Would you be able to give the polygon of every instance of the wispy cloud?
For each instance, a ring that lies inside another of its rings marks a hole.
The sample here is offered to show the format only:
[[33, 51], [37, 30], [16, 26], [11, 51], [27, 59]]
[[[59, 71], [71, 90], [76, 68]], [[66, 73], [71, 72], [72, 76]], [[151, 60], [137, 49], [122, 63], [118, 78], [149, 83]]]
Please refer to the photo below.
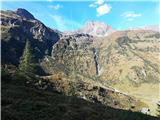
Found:
[[76, 21], [75, 21], [71, 19], [69, 19], [65, 17], [58, 15], [50, 15], [55, 23], [57, 28], [62, 31], [65, 31], [69, 29], [70, 28], [74, 29], [72, 28], [76, 27], [80, 28], [82, 25]]
[[130, 18], [140, 17], [142, 15], [138, 13], [139, 14], [135, 13], [129, 13], [125, 15], [125, 17]]
[[88, 6], [90, 7], [96, 7], [96, 4], [93, 3]]
[[93, 3], [88, 6], [90, 7], [97, 7], [97, 5], [102, 5], [104, 2], [104, 0], [98, 0]]
[[56, 10], [57, 10], [63, 7], [64, 6], [58, 4], [56, 5], [49, 5], [48, 7], [53, 9]]
[[125, 18], [129, 21], [133, 21], [135, 18], [140, 17], [143, 15], [139, 13], [135, 13], [134, 11], [129, 11], [131, 12], [126, 12], [121, 15], [121, 16]]
[[105, 4], [100, 6], [96, 9], [97, 11], [97, 16], [101, 16], [109, 13], [111, 9], [111, 6], [107, 4]]
[[104, 0], [97, 0], [95, 3], [100, 5], [104, 3]]

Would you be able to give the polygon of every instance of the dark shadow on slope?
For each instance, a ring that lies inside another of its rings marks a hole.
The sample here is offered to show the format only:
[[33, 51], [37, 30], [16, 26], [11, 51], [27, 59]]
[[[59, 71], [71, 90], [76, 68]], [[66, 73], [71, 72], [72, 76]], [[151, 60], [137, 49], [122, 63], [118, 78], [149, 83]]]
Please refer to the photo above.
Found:
[[25, 86], [24, 78], [23, 77], [19, 79], [12, 78], [8, 79], [10, 77], [9, 76], [6, 78], [2, 76], [2, 104], [1, 102], [2, 110], [2, 120], [158, 120], [158, 118], [147, 115], [145, 115], [141, 113], [123, 110], [111, 108], [98, 103], [92, 103], [82, 99], [75, 97], [70, 96], [66, 96], [60, 93], [54, 92], [50, 92], [46, 91], [38, 90], [34, 88], [28, 87]]

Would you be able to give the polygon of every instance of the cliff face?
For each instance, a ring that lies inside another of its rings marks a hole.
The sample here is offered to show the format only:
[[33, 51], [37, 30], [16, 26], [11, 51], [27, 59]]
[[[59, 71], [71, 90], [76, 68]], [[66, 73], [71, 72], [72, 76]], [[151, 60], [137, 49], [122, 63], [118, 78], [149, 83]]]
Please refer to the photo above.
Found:
[[22, 54], [23, 50], [26, 40], [27, 40], [31, 41], [33, 48], [33, 50], [32, 50], [36, 57], [36, 59], [40, 59], [41, 58], [46, 54], [46, 55], [50, 55], [51, 53], [52, 47], [54, 43], [56, 43], [61, 35], [57, 30], [53, 30], [47, 27], [42, 23], [36, 19], [35, 20], [34, 16], [27, 11], [23, 9], [19, 9], [16, 11], [1, 11], [1, 16], [2, 42], [2, 63], [9, 63], [17, 65], [18, 63], [19, 58]]
[[58, 68], [62, 66], [63, 68], [60, 70], [65, 70], [66, 73], [71, 74], [82, 74], [87, 76], [88, 75], [92, 75], [92, 76], [96, 75], [95, 60], [93, 54], [93, 50], [94, 48], [92, 46], [93, 42], [93, 38], [90, 36], [86, 36], [82, 34], [83, 35], [68, 36], [61, 38], [59, 42], [53, 46], [52, 57], [53, 60], [56, 61], [55, 64]]

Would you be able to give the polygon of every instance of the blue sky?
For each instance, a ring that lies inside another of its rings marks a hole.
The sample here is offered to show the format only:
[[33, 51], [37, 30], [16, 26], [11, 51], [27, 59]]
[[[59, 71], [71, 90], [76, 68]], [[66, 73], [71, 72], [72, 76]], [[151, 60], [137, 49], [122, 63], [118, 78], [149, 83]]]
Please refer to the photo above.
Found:
[[85, 0], [87, 1], [81, 0], [78, 1], [74, 0], [61, 0], [57, 1], [53, 0], [39, 1], [38, 0], [32, 1], [13, 1], [9, 0], [7, 1], [3, 1], [1, 5], [1, 9], [4, 10], [15, 10], [18, 8], [24, 8], [34, 15], [35, 17], [41, 21], [47, 26], [51, 28], [61, 30], [59, 31], [74, 30], [81, 28], [86, 22], [90, 20], [103, 22], [112, 26], [113, 28], [121, 30], [122, 29], [126, 29], [135, 27], [139, 27], [148, 25], [152, 25], [159, 24], [160, 22], [160, 3], [156, 0], [147, 0], [149, 1], [141, 0], [142, 1], [135, 0], [137, 1], [129, 0], [106, 0], [108, 1], [100, 0]]

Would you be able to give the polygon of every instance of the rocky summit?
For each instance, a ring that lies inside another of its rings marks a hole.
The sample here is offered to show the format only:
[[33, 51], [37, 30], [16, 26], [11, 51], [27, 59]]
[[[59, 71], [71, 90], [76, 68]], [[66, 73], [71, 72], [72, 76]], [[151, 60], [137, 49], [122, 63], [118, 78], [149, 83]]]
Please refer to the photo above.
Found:
[[89, 34], [93, 36], [96, 36], [101, 37], [106, 36], [114, 32], [115, 31], [111, 26], [104, 24], [106, 23], [100, 22], [99, 22], [90, 21], [86, 22], [84, 26], [80, 29], [79, 28], [78, 32], [83, 33]]
[[26, 10], [21, 8], [20, 8], [18, 9], [17, 9], [16, 13], [20, 16], [27, 19], [35, 19], [33, 15]]
[[[160, 53], [160, 35], [159, 31], [150, 29], [136, 29], [120, 31], [114, 29], [110, 26], [100, 22], [89, 21], [80, 29], [73, 32], [61, 32], [55, 29], [52, 29], [46, 26], [25, 9], [20, 8], [15, 11], [1, 11], [1, 50], [2, 54], [1, 58], [2, 62], [2, 67], [7, 70], [8, 75], [4, 71], [3, 79], [8, 80], [6, 76], [8, 76], [13, 80], [9, 82], [3, 81], [2, 85], [4, 85], [2, 93], [4, 98], [3, 103], [3, 118], [7, 120], [7, 115], [10, 115], [13, 110], [16, 116], [12, 114], [15, 118], [22, 119], [23, 110], [28, 112], [24, 115], [26, 116], [29, 112], [26, 110], [34, 110], [36, 111], [35, 115], [31, 112], [34, 117], [38, 115], [37, 109], [42, 108], [49, 111], [49, 116], [53, 117], [51, 108], [55, 106], [55, 118], [61, 113], [63, 113], [67, 116], [67, 120], [71, 120], [73, 118], [77, 120], [81, 120], [78, 111], [82, 112], [87, 111], [87, 116], [84, 112], [80, 114], [85, 116], [83, 120], [102, 120], [107, 119], [120, 120], [116, 117], [122, 118], [125, 116], [119, 116], [121, 109], [124, 110], [129, 111], [129, 114], [141, 116], [141, 113], [131, 113], [134, 112], [140, 112], [154, 116], [157, 115], [156, 105], [160, 99], [158, 94], [160, 83], [160, 61], [159, 57]], [[31, 52], [33, 55], [37, 65], [41, 68], [41, 73], [39, 70], [34, 77], [29, 76], [27, 77], [17, 74], [19, 64], [25, 47], [26, 41], [30, 41], [31, 45]], [[23, 101], [26, 94], [36, 98], [28, 98], [23, 104], [19, 104], [22, 108], [26, 105], [34, 105], [33, 109], [29, 107], [25, 108], [18, 114], [19, 107], [15, 107], [12, 101], [12, 94], [23, 94], [19, 91], [24, 91], [24, 98], [16, 96], [17, 101]], [[20, 87], [22, 81], [17, 83], [15, 81], [20, 79], [24, 79], [23, 87]], [[146, 120], [156, 119], [156, 117], [144, 117], [140, 117]], [[32, 103], [29, 99], [40, 100], [37, 104]], [[102, 113], [106, 110], [108, 114], [113, 112], [113, 116], [108, 116]], [[47, 118], [45, 114], [43, 109], [42, 116]], [[65, 104], [63, 99], [69, 101]], [[68, 98], [68, 96], [73, 96], [74, 98]], [[30, 94], [33, 88], [33, 95]], [[65, 119], [65, 116], [58, 117]], [[53, 99], [55, 103], [51, 103]], [[124, 113], [127, 117], [128, 113]], [[5, 93], [10, 96], [5, 96]], [[10, 109], [9, 103], [12, 107]], [[98, 111], [95, 110], [97, 106]], [[88, 115], [91, 119], [87, 118]], [[44, 91], [41, 93], [38, 91]], [[5, 104], [5, 98], [7, 101]], [[57, 111], [58, 108], [59, 114]]]
[[93, 22], [95, 21], [89, 21], [85, 23], [83, 27], [77, 30], [73, 31], [64, 31], [63, 34], [70, 35], [82, 33], [80, 34], [87, 34], [91, 36], [98, 37], [102, 37], [107, 36], [112, 33], [116, 31], [116, 30], [111, 27], [110, 25], [106, 25], [105, 23], [97, 21]]

